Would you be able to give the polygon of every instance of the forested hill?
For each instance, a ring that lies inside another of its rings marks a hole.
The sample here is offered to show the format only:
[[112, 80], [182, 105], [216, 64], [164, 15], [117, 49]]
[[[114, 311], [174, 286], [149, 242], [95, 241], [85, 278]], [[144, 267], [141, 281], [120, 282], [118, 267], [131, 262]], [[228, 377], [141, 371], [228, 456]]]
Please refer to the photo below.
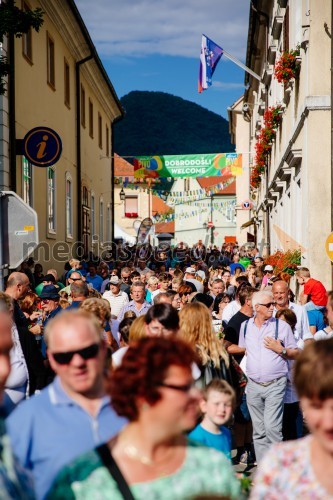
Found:
[[126, 113], [124, 119], [114, 125], [114, 151], [121, 156], [181, 154], [197, 154], [227, 152], [234, 151], [234, 147], [230, 142], [230, 137], [228, 131], [228, 122], [222, 117], [194, 103], [167, 93], [144, 91], [133, 91], [120, 99]]

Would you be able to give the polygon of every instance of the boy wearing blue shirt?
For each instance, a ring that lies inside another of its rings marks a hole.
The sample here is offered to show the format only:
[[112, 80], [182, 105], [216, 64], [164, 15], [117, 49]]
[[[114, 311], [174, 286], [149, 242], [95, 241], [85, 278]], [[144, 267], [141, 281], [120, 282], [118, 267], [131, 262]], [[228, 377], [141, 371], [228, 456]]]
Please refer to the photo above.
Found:
[[201, 410], [204, 416], [200, 424], [189, 434], [189, 438], [199, 443], [216, 449], [222, 452], [231, 460], [231, 434], [228, 428], [223, 425], [230, 420], [235, 406], [236, 397], [233, 389], [225, 380], [213, 379], [206, 387], [203, 394], [203, 398], [200, 403]]

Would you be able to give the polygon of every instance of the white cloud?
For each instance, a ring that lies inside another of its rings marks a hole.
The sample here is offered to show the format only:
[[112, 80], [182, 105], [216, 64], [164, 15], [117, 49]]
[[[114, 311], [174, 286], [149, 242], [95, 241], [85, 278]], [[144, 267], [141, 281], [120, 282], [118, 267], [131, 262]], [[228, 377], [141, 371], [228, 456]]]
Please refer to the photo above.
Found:
[[249, 10], [249, 3], [242, 0], [209, 0], [143, 0], [84, 0], [76, 0], [76, 4], [95, 44], [99, 53], [103, 56], [108, 58], [121, 57], [140, 57], [155, 54], [188, 57], [198, 57], [201, 41], [201, 33], [205, 34], [230, 53], [239, 58], [245, 58]]

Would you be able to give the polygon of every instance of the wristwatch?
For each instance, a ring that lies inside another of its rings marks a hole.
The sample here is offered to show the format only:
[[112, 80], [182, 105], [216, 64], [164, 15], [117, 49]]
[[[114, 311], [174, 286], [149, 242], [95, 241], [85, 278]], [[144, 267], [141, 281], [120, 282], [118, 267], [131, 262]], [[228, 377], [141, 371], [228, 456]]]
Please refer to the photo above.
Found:
[[287, 349], [285, 348], [284, 347], [280, 354], [280, 357], [281, 355], [284, 359], [287, 355]]

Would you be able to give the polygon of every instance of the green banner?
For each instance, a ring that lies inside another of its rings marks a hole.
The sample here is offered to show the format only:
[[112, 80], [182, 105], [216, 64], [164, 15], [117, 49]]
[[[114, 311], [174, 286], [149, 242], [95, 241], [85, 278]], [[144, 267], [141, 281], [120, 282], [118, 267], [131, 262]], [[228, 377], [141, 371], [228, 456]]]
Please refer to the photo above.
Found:
[[242, 155], [235, 153], [221, 153], [217, 154], [189, 155], [142, 156], [134, 158], [134, 174], [136, 178], [189, 178], [217, 176], [230, 174], [236, 176], [242, 174]]

